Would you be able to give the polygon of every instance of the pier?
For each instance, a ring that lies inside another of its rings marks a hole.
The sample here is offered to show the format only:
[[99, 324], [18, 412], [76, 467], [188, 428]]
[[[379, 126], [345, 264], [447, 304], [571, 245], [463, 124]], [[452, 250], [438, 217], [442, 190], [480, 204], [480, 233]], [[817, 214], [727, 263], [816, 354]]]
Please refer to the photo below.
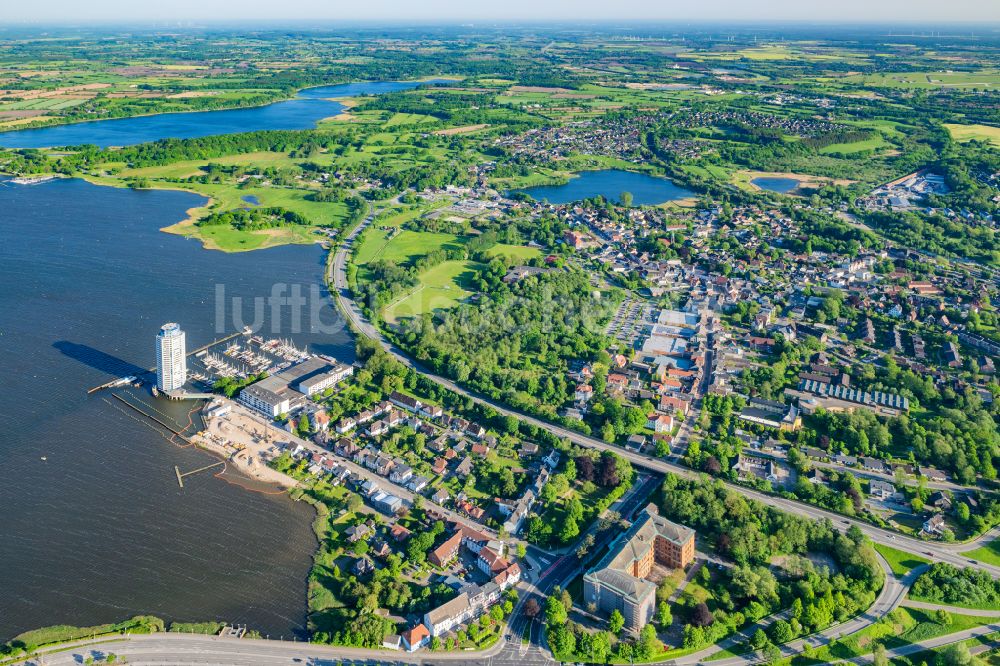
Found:
[[[244, 334], [238, 332], [226, 336], [204, 345], [187, 353], [186, 356], [190, 357], [206, 350], [216, 345], [227, 342]], [[104, 389], [121, 386], [124, 378], [118, 378], [87, 390], [88, 395]], [[193, 394], [190, 396], [181, 396], [182, 398], [191, 397], [201, 397], [209, 394]], [[156, 373], [156, 366], [147, 369], [147, 373]]]
[[181, 473], [178, 467], [174, 466], [176, 477], [180, 488], [184, 489], [183, 478], [185, 477], [214, 468], [221, 465], [224, 466], [226, 465], [225, 461], [220, 461], [188, 472]]

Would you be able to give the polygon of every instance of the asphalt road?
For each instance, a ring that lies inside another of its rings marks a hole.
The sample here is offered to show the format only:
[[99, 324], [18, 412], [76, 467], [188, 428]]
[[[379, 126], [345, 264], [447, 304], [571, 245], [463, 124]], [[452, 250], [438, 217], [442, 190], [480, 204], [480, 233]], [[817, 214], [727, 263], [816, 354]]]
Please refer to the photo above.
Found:
[[[989, 634], [1000, 631], [1000, 622], [977, 627], [951, 634], [910, 644], [886, 651], [886, 655], [890, 659], [913, 654], [927, 650], [943, 647], [975, 637]], [[873, 659], [870, 654], [847, 661], [833, 663], [844, 663], [865, 664], [872, 663]], [[971, 650], [977, 653], [978, 650]]]

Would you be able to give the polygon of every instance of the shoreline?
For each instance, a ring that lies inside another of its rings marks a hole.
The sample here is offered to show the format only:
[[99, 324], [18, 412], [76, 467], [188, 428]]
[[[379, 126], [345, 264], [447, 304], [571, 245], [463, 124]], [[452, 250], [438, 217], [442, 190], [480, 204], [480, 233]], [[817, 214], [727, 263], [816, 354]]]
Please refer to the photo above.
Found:
[[[226, 465], [222, 473], [228, 472], [230, 463], [238, 474], [250, 480], [278, 487], [284, 493], [298, 485], [298, 481], [262, 463], [258, 465], [251, 454], [216, 442], [205, 436], [197, 435], [191, 438], [198, 448], [220, 458]], [[247, 487], [246, 490], [253, 492], [261, 492]]]
[[[6, 129], [0, 129], [0, 142], [5, 135], [17, 132], [37, 130], [58, 127], [66, 127], [91, 123], [157, 116], [166, 116], [191, 113], [203, 113], [265, 108], [265, 107], [298, 99], [311, 99], [300, 97], [301, 92], [305, 90], [343, 85], [374, 83], [381, 83], [385, 81], [369, 80], [367, 81], [349, 81], [337, 83], [329, 83], [313, 86], [306, 86], [295, 90], [294, 95], [290, 97], [280, 97], [274, 100], [258, 104], [241, 105], [211, 109], [196, 109], [177, 111], [165, 111], [144, 113], [106, 118], [93, 118], [64, 122], [48, 123], [31, 126]], [[454, 75], [429, 76], [417, 79], [395, 80], [390, 82], [407, 83], [415, 82], [424, 83], [435, 80], [442, 80], [461, 81], [467, 78]], [[342, 99], [352, 99], [348, 96], [343, 98], [332, 97], [328, 98], [315, 98], [320, 100], [343, 105]], [[17, 150], [22, 148], [14, 147], [0, 146], [0, 150]], [[49, 146], [38, 150], [57, 148], [61, 146]], [[119, 148], [123, 146], [109, 146], [106, 148]], [[142, 143], [155, 143], [156, 140]]]

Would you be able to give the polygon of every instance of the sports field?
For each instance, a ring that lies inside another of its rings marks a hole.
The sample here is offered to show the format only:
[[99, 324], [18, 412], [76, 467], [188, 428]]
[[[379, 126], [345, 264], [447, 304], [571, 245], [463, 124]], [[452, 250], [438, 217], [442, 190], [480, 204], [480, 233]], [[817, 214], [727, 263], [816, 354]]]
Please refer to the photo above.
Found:
[[471, 283], [475, 273], [483, 265], [467, 260], [446, 261], [431, 268], [420, 274], [420, 284], [413, 292], [385, 308], [383, 315], [387, 323], [393, 324], [403, 318], [420, 316], [425, 313], [451, 308], [463, 301], [473, 293]]

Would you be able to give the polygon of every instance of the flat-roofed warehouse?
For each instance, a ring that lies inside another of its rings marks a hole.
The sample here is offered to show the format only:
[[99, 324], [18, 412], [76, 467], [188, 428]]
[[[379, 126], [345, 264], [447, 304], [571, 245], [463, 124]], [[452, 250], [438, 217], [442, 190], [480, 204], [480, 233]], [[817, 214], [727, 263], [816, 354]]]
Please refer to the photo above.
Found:
[[353, 373], [353, 367], [324, 356], [314, 356], [242, 389], [238, 398], [241, 403], [271, 418], [292, 412], [308, 397], [332, 387]]

